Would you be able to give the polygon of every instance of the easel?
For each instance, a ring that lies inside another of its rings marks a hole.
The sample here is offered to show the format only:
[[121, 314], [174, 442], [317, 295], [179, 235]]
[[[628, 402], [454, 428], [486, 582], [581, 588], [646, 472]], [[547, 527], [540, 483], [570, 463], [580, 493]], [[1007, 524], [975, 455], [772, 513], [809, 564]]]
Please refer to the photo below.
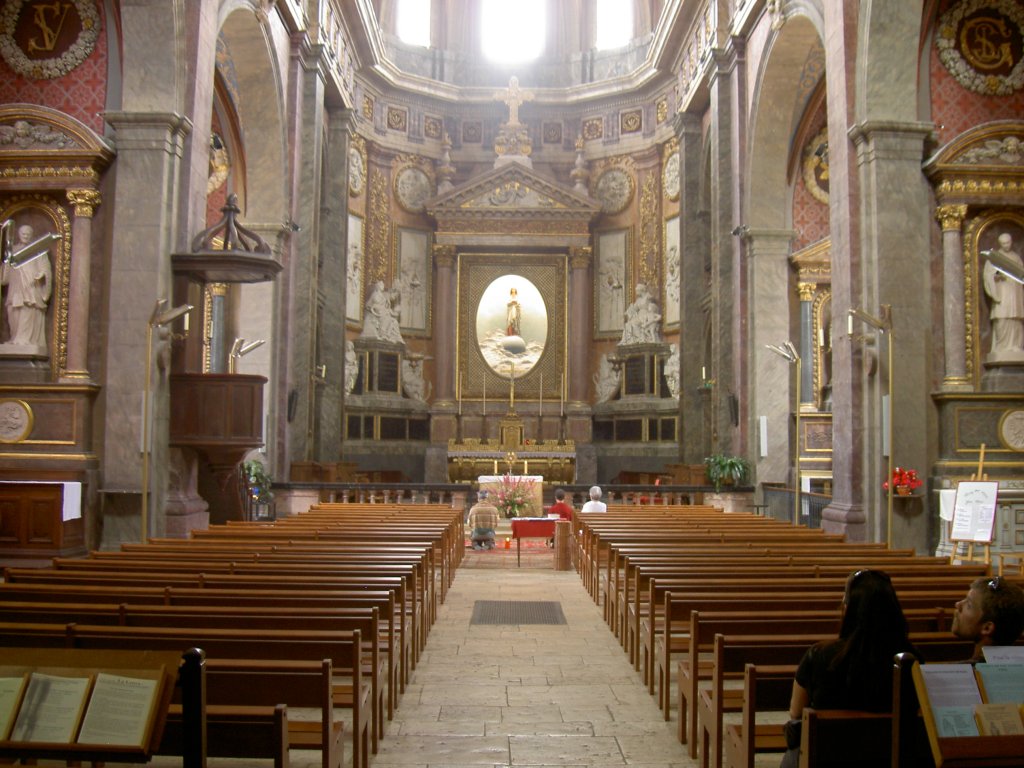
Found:
[[[979, 560], [975, 556], [975, 544], [980, 543], [973, 539], [952, 539], [953, 521], [947, 523], [950, 527], [950, 541], [952, 545], [952, 550], [950, 556], [950, 563], [955, 564], [960, 542], [966, 543], [967, 547], [965, 556], [960, 559], [962, 563], [980, 563], [991, 566], [991, 541], [981, 542], [983, 546], [983, 559]], [[970, 481], [988, 481], [988, 476], [983, 470], [986, 444], [981, 442], [977, 470], [970, 476]]]

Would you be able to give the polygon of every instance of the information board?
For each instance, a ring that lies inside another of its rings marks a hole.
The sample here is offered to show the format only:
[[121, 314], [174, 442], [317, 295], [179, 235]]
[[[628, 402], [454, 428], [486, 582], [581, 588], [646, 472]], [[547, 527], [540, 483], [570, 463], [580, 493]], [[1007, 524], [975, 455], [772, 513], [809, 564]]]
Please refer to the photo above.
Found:
[[950, 540], [980, 543], [991, 543], [993, 531], [998, 492], [998, 483], [985, 481], [963, 481], [958, 484], [953, 512], [953, 519]]

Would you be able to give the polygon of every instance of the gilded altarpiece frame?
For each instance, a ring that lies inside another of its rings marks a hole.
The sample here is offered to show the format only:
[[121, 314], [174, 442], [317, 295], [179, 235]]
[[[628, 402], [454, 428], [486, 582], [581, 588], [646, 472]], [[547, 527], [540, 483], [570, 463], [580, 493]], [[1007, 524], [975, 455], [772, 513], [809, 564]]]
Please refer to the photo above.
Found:
[[539, 290], [547, 311], [547, 336], [539, 361], [522, 377], [515, 377], [515, 400], [536, 401], [540, 399], [542, 378], [544, 401], [558, 403], [565, 383], [563, 375], [567, 368], [567, 341], [568, 271], [566, 254], [527, 254], [463, 253], [458, 256], [457, 319], [456, 350], [458, 394], [461, 400], [482, 401], [486, 397], [488, 415], [504, 414], [510, 406], [510, 378], [498, 374], [484, 358], [477, 336], [477, 318], [480, 302], [487, 288], [500, 277], [518, 275], [529, 281]]
[[965, 315], [968, 324], [965, 335], [967, 374], [977, 388], [984, 372], [984, 360], [990, 350], [991, 334], [990, 308], [983, 281], [983, 271], [985, 259], [980, 252], [999, 249], [998, 238], [1002, 233], [1009, 233], [1013, 240], [1013, 250], [1020, 254], [1024, 245], [1024, 214], [1003, 209], [984, 213], [968, 222], [964, 235]]
[[[67, 372], [68, 317], [71, 257], [71, 221], [65, 209], [52, 198], [44, 194], [32, 193], [10, 197], [5, 200], [5, 206], [0, 214], [0, 222], [10, 218], [14, 223], [13, 240], [18, 227], [28, 223], [34, 228], [34, 240], [48, 233], [60, 235], [61, 239], [50, 248], [47, 258], [51, 259], [52, 291], [47, 309], [46, 336], [51, 373], [54, 378], [62, 378]], [[3, 333], [8, 334], [6, 313], [3, 319]], [[4, 302], [6, 298], [6, 286], [4, 292]]]

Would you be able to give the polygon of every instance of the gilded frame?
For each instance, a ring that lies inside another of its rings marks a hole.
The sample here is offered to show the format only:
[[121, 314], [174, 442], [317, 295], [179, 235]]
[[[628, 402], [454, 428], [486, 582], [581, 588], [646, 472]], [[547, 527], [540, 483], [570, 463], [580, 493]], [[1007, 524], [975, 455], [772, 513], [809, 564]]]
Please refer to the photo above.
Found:
[[456, 350], [457, 378], [462, 399], [471, 401], [482, 400], [486, 391], [486, 401], [499, 403], [490, 414], [503, 413], [510, 396], [510, 381], [492, 370], [484, 358], [477, 341], [477, 314], [479, 303], [487, 287], [497, 278], [514, 273], [522, 276], [538, 288], [547, 309], [547, 338], [542, 356], [527, 374], [515, 379], [515, 399], [527, 401], [539, 399], [542, 377], [544, 399], [552, 403], [557, 400], [564, 385], [563, 375], [567, 368], [568, 257], [565, 253], [531, 254], [502, 254], [482, 252], [459, 254], [457, 262]]
[[679, 243], [679, 228], [680, 216], [676, 215], [664, 221], [664, 246], [662, 267], [663, 283], [662, 296], [663, 318], [663, 327], [666, 332], [679, 330], [680, 324], [681, 270], [681, 257]]
[[398, 288], [401, 294], [400, 311], [400, 328], [404, 336], [429, 336], [431, 330], [432, 308], [432, 273], [429, 256], [432, 246], [432, 233], [428, 230], [397, 226], [394, 239], [393, 286]]
[[631, 227], [597, 232], [593, 290], [594, 338], [621, 338], [624, 324], [624, 312], [629, 303], [631, 266], [633, 239]]
[[361, 325], [363, 317], [365, 274], [365, 255], [364, 222], [362, 217], [353, 213], [348, 213], [348, 229], [346, 263], [345, 294], [346, 304], [346, 320], [348, 324], [357, 326]]
[[983, 250], [998, 249], [997, 237], [1004, 232], [1009, 232], [1013, 238], [1013, 249], [1020, 254], [1024, 244], [1024, 216], [1014, 211], [996, 210], [984, 213], [970, 222], [966, 229], [964, 240], [965, 292], [965, 315], [969, 320], [965, 341], [968, 379], [979, 385], [984, 369], [984, 362], [991, 345], [991, 324], [983, 282], [984, 257], [980, 255]]

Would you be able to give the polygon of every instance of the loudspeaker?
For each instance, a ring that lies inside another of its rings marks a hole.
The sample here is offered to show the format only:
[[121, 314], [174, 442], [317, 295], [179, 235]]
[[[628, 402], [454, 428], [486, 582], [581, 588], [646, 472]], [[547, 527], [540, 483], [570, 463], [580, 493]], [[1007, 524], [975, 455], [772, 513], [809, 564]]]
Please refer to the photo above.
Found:
[[729, 413], [730, 411], [731, 422], [734, 427], [739, 425], [739, 405], [737, 396], [731, 393], [728, 397]]
[[294, 419], [297, 408], [299, 395], [297, 389], [293, 389], [288, 393], [287, 408], [287, 420], [290, 424]]

